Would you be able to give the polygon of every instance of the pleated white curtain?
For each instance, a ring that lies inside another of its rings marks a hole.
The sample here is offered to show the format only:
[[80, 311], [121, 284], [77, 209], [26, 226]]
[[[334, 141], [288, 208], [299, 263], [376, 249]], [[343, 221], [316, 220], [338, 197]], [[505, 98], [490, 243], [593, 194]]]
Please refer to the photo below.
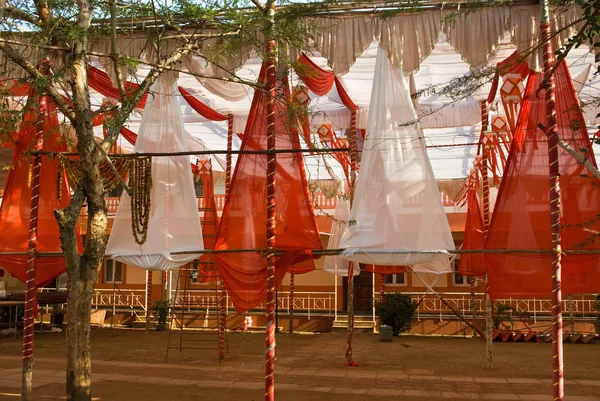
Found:
[[[451, 271], [448, 253], [444, 250], [453, 249], [454, 245], [450, 230], [429, 159], [421, 130], [416, 121], [416, 116], [404, 76], [400, 68], [394, 67], [388, 59], [387, 51], [379, 48], [377, 58], [370, 107], [368, 134], [364, 144], [360, 171], [356, 186], [353, 207], [350, 214], [350, 220], [355, 222], [346, 231], [339, 246], [346, 249], [341, 256], [355, 262], [382, 265], [413, 265], [413, 270], [418, 272], [443, 273]], [[395, 251], [432, 251], [427, 254], [400, 254]]]
[[[135, 242], [132, 232], [131, 197], [123, 192], [106, 251], [106, 256], [124, 263], [151, 270], [168, 270], [173, 269], [198, 258], [204, 248], [198, 210], [189, 158], [185, 156], [153, 157], [152, 166], [151, 211], [149, 220], [147, 241], [141, 246]], [[187, 137], [184, 128], [176, 80], [170, 74], [159, 78], [151, 88], [147, 104], [143, 116], [134, 152], [175, 152], [188, 150]], [[172, 255], [177, 251], [198, 251], [194, 254]]]

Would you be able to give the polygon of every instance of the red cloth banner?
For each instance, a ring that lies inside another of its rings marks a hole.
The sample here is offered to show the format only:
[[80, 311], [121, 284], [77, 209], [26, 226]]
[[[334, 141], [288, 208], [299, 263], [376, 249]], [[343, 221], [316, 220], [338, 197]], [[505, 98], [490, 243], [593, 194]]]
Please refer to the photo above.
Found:
[[[279, 286], [289, 267], [313, 258], [309, 250], [322, 248], [321, 242], [308, 189], [303, 157], [298, 153], [278, 153], [277, 158], [275, 195], [276, 215], [276, 248], [284, 251], [276, 260], [275, 288]], [[219, 227], [215, 250], [240, 249], [262, 249], [266, 248], [267, 184], [266, 168], [267, 154], [241, 154], [237, 162]], [[215, 259], [237, 312], [242, 313], [265, 301], [267, 277], [266, 258], [259, 252], [215, 253]], [[242, 142], [241, 150], [267, 150], [267, 94], [262, 91], [256, 91], [254, 96]], [[276, 149], [300, 149], [299, 136], [294, 124], [290, 126], [288, 108], [291, 101], [287, 80], [278, 81], [275, 111]], [[258, 82], [265, 82], [264, 66]]]
[[[531, 72], [527, 83], [511, 149], [495, 206], [485, 249], [551, 250], [551, 238], [549, 190], [548, 143], [546, 135], [539, 125], [547, 126], [545, 105], [546, 97], [543, 89], [536, 97], [536, 92], [543, 79], [542, 73]], [[563, 250], [600, 250], [598, 210], [600, 210], [600, 181], [589, 173], [586, 168], [565, 151], [559, 148], [559, 159], [561, 198], [561, 233]], [[551, 255], [524, 253], [501, 254], [495, 253], [485, 255], [489, 280], [489, 291], [493, 297], [550, 297], [552, 289], [551, 270]], [[555, 72], [557, 129], [560, 138], [595, 165], [596, 163], [584, 120], [567, 66], [564, 61]], [[600, 255], [587, 254], [583, 255], [565, 254], [562, 260], [562, 291], [567, 294], [592, 293], [600, 292]]]

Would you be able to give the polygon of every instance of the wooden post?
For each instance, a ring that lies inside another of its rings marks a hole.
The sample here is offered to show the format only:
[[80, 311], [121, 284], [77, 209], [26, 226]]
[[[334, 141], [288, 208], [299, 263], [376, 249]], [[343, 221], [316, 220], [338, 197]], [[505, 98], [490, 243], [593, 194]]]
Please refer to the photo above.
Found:
[[562, 256], [560, 225], [560, 189], [559, 172], [558, 133], [556, 119], [555, 97], [554, 88], [555, 84], [553, 75], [546, 77], [550, 72], [553, 62], [553, 54], [550, 39], [550, 29], [548, 0], [541, 0], [541, 9], [540, 36], [543, 43], [543, 69], [546, 80], [545, 92], [546, 104], [546, 133], [548, 140], [550, 199], [550, 216], [552, 247], [552, 349], [553, 356], [552, 363], [553, 397], [554, 401], [564, 401], [563, 352], [563, 328], [561, 304], [562, 299], [561, 284], [561, 254]]
[[292, 273], [290, 273], [290, 278], [289, 299], [289, 333], [292, 334], [294, 333], [294, 297], [295, 275]]
[[[488, 277], [486, 272], [485, 279], [486, 290], [485, 292], [486, 314], [486, 328], [485, 332], [486, 340], [486, 363], [487, 369], [493, 369], [493, 343], [492, 339], [493, 331], [493, 321], [492, 317], [493, 311], [493, 305], [487, 289], [488, 281]], [[486, 238], [489, 231], [490, 216], [489, 195], [488, 164], [488, 153], [486, 148], [482, 145], [482, 165], [481, 174], [482, 172], [483, 208], [484, 235]], [[481, 138], [483, 139], [488, 126], [488, 116], [487, 101], [484, 99], [481, 103], [482, 123], [482, 133]]]
[[[276, 226], [275, 191], [276, 153], [267, 153], [267, 227], [266, 231], [267, 241], [267, 281], [266, 324], [265, 371], [265, 401], [274, 401], [275, 397], [274, 392], [275, 385], [274, 378], [275, 356], [275, 307], [277, 302], [275, 292], [275, 232]], [[272, 36], [275, 20], [275, 10], [273, 1], [268, 1], [266, 9], [266, 16], [268, 20], [268, 34], [266, 42], [266, 82], [267, 100], [266, 104], [267, 116], [267, 149], [273, 152], [276, 148], [275, 111], [276, 82], [277, 77], [276, 58], [276, 42]]]
[[[348, 268], [348, 303], [347, 307], [348, 311], [347, 334], [346, 364], [349, 366], [355, 366], [352, 356], [352, 342], [354, 322], [354, 280], [353, 278], [354, 262], [350, 262]], [[353, 202], [353, 197], [356, 178], [357, 162], [357, 143], [356, 138], [357, 116], [356, 110], [351, 110], [351, 124], [349, 132], [350, 162], [350, 186], [349, 190], [350, 200], [350, 208], [352, 208]]]
[[[40, 191], [41, 156], [37, 153], [32, 159], [31, 200], [28, 243], [28, 257], [26, 277], [26, 291], [24, 317], [24, 323], [22, 347], [22, 401], [28, 401], [31, 399], [32, 386], [34, 337], [34, 316], [37, 305], [36, 268], [37, 239], [38, 221], [38, 211]], [[43, 150], [43, 119], [47, 112], [47, 105], [45, 97], [39, 97], [39, 115], [36, 127], [36, 136], [35, 151], [39, 152]]]
[[226, 196], [229, 195], [231, 182], [232, 164], [232, 152], [231, 154], [232, 149], [233, 129], [233, 114], [229, 113], [227, 116], [228, 126], [227, 146], [226, 163]]
[[152, 305], [151, 297], [152, 295], [152, 271], [148, 270], [147, 272], [146, 285], [146, 331], [150, 331], [151, 327], [151, 323], [152, 311], [151, 313]]

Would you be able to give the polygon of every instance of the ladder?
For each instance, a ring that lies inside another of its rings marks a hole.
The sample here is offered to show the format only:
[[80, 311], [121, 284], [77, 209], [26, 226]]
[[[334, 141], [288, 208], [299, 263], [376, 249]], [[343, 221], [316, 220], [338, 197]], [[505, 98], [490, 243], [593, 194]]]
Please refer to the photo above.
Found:
[[[212, 254], [203, 254], [197, 261], [180, 267], [174, 278], [176, 282], [176, 289], [168, 320], [170, 329], [167, 349], [166, 362], [171, 350], [216, 350], [218, 360], [224, 359], [225, 347], [228, 346], [226, 328], [226, 293], [218, 270]], [[203, 192], [200, 205], [198, 209], [202, 214], [201, 222], [204, 245], [205, 249], [213, 249], [215, 244], [218, 224], [218, 219], [214, 197], [214, 186], [211, 161], [207, 160], [197, 160], [196, 167], [203, 185]]]

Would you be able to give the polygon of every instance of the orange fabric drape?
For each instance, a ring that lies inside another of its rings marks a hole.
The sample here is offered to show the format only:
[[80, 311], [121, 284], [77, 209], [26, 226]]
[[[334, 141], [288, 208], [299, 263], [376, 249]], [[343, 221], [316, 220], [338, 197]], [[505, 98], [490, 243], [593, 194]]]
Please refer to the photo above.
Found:
[[394, 266], [378, 265], [374, 265], [368, 264], [370, 265], [365, 265], [365, 270], [369, 272], [381, 274], [394, 274], [407, 272], [407, 270], [406, 266]]
[[[543, 77], [541, 73], [531, 73], [527, 83], [511, 149], [496, 203], [485, 249], [551, 249], [549, 187], [548, 145], [545, 133], [537, 125], [541, 123], [546, 127], [545, 91], [536, 92]], [[559, 158], [561, 197], [562, 250], [592, 249], [600, 250], [600, 242], [597, 235], [600, 230], [598, 215], [600, 208], [600, 181], [587, 172], [584, 166], [580, 164], [564, 150], [559, 149]], [[520, 297], [532, 296], [551, 297], [551, 255], [518, 254], [486, 254], [489, 282], [489, 291], [493, 297], [507, 296]], [[564, 61], [555, 72], [557, 123], [559, 136], [573, 148], [587, 157], [595, 165], [594, 155], [569, 72]], [[562, 261], [562, 290], [568, 294], [600, 292], [600, 255], [564, 255]]]
[[[467, 213], [463, 243], [461, 249], [466, 250], [470, 250], [483, 249], [485, 245], [485, 240], [483, 219], [476, 190], [472, 188], [467, 190]], [[467, 254], [462, 254], [459, 260], [458, 271], [461, 275], [468, 276], [483, 276], [486, 270], [484, 254]]]
[[[112, 82], [107, 74], [101, 70], [92, 66], [88, 66], [88, 85], [95, 90], [105, 96], [119, 100], [121, 96], [119, 90], [113, 86]], [[124, 87], [125, 91], [128, 96], [140, 86], [134, 82], [124, 81]], [[146, 92], [136, 106], [138, 108], [144, 108], [148, 94], [148, 92]]]
[[[277, 259], [276, 266], [275, 287], [279, 286], [289, 267], [313, 257], [308, 250], [322, 248], [309, 193], [303, 159], [299, 153], [278, 153], [277, 158], [275, 195], [276, 213], [276, 248], [284, 251]], [[267, 154], [241, 154], [238, 159], [219, 227], [215, 249], [219, 250], [236, 249], [262, 249], [266, 248], [267, 182], [266, 172]], [[237, 312], [242, 313], [264, 301], [266, 293], [267, 274], [266, 261], [260, 252], [215, 253], [215, 259]], [[262, 91], [256, 91], [254, 96], [242, 142], [241, 150], [267, 150], [267, 116], [266, 109], [267, 95]], [[277, 86], [275, 125], [277, 149], [300, 149], [298, 133], [294, 125], [289, 124], [288, 104], [291, 100], [287, 80], [279, 80]], [[259, 77], [259, 82], [265, 82], [264, 66]]]
[[334, 84], [343, 103], [349, 110], [354, 111], [358, 110], [358, 106], [351, 99], [342, 84], [340, 80], [336, 77], [334, 72], [329, 70], [325, 70], [318, 66], [304, 53], [298, 58], [298, 62], [303, 68], [296, 68], [296, 72], [305, 85], [314, 93], [319, 96], [324, 96], [329, 92]]
[[177, 87], [188, 104], [197, 112], [205, 118], [212, 121], [223, 121], [227, 120], [227, 116], [222, 115], [197, 99], [187, 91], [181, 87]]
[[[0, 265], [21, 281], [25, 281], [27, 266], [27, 255], [1, 255], [10, 252], [26, 253], [28, 249], [29, 222], [31, 205], [31, 189], [29, 185], [30, 159], [22, 153], [32, 149], [35, 140], [39, 118], [43, 118], [43, 150], [56, 152], [68, 150], [66, 144], [62, 141], [56, 107], [49, 97], [43, 96], [38, 97], [31, 93], [18, 136], [17, 144], [11, 163], [13, 167], [9, 172], [0, 212], [0, 232], [4, 233], [0, 244]], [[70, 191], [66, 176], [63, 171], [62, 197], [59, 201], [57, 192], [58, 160], [44, 156], [41, 160], [40, 193], [38, 212], [37, 252], [62, 252], [58, 225], [54, 216], [54, 210], [67, 207], [70, 201]], [[48, 283], [66, 270], [64, 257], [41, 257], [37, 259], [36, 286], [40, 287]], [[41, 117], [36, 105], [47, 103], [46, 114]], [[77, 234], [79, 251], [82, 251], [81, 237]]]

